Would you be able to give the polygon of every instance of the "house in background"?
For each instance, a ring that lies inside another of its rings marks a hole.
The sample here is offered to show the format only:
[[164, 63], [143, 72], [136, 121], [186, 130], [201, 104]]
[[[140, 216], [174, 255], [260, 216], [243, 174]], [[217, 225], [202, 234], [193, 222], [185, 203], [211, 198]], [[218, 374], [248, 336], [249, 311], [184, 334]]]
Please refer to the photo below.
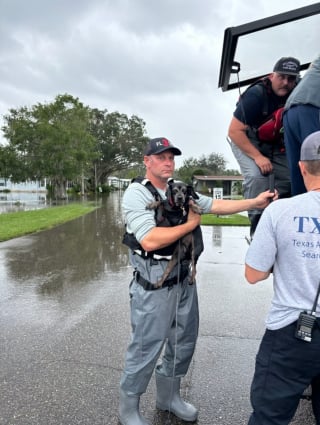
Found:
[[196, 191], [206, 194], [213, 194], [214, 188], [223, 188], [223, 197], [229, 197], [236, 194], [239, 194], [239, 184], [242, 189], [243, 176], [241, 175], [232, 176], [228, 175], [205, 176], [203, 175], [193, 175], [193, 186]]
[[14, 183], [9, 179], [1, 178], [0, 176], [0, 191], [22, 192], [47, 192], [46, 184], [47, 185], [46, 179], [44, 179], [40, 181], [29, 181], [18, 183]]
[[118, 177], [113, 176], [109, 176], [107, 179], [109, 187], [110, 186], [112, 186], [118, 189], [126, 189], [130, 183], [131, 181], [131, 179], [118, 178]]
[[13, 183], [11, 180], [0, 177], [0, 214], [10, 212], [23, 211], [33, 209], [43, 208], [46, 204], [47, 192], [46, 184], [47, 184], [46, 180], [36, 181], [29, 181], [18, 183]]

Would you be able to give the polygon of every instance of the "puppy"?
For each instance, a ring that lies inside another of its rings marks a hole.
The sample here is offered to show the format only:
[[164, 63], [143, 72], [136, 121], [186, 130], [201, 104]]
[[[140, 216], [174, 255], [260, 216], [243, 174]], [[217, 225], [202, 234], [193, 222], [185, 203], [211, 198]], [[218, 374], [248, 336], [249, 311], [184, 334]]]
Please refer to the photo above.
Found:
[[[196, 213], [201, 214], [202, 210], [195, 202], [198, 197], [192, 186], [187, 185], [180, 181], [169, 181], [168, 188], [166, 193], [167, 199], [152, 202], [146, 206], [146, 209], [157, 210], [157, 223], [163, 226], [174, 226], [186, 222], [189, 209], [190, 207]], [[161, 287], [177, 263], [184, 259], [191, 259], [192, 270], [191, 277], [191, 284], [194, 283], [196, 272], [196, 261], [194, 245], [194, 232], [190, 232], [181, 238], [178, 242], [175, 248], [162, 277], [156, 284], [156, 287]], [[193, 202], [189, 205], [191, 199]], [[201, 231], [199, 227], [200, 235], [201, 237]]]
[[[169, 183], [168, 189], [166, 194], [169, 202], [172, 206], [185, 210], [191, 207], [194, 213], [202, 214], [201, 208], [195, 203], [195, 199], [198, 199], [198, 195], [195, 192], [192, 186], [189, 186], [184, 183], [179, 181], [175, 182], [174, 181], [171, 183]], [[188, 204], [191, 199], [193, 201], [191, 205]]]
[[[166, 211], [170, 214], [170, 209], [177, 211], [181, 210], [182, 216], [186, 216], [188, 212], [189, 208], [191, 208], [193, 212], [201, 214], [202, 210], [194, 201], [199, 198], [191, 185], [187, 185], [183, 182], [179, 181], [169, 181], [168, 188], [166, 192], [166, 200], [153, 201], [146, 206], [146, 209], [155, 210], [160, 207], [166, 207], [167, 202], [169, 206], [169, 209], [167, 205]], [[172, 225], [182, 224], [180, 223], [169, 223]], [[191, 205], [188, 204], [191, 199], [193, 201]]]

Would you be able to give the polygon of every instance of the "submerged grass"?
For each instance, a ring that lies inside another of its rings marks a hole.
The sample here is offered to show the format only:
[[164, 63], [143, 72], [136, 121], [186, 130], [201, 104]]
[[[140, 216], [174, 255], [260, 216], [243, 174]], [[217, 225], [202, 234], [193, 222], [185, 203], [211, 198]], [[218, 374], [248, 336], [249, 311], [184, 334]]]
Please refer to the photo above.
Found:
[[79, 217], [88, 213], [97, 208], [94, 204], [73, 203], [66, 205], [47, 208], [43, 209], [0, 214], [0, 242], [43, 230], [48, 229]]

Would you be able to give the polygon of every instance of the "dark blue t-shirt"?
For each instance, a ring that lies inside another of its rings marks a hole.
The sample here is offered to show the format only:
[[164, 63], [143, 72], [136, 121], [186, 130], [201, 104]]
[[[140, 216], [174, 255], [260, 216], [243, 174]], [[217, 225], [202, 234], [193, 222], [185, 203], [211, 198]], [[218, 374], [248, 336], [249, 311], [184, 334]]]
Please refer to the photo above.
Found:
[[267, 118], [270, 115], [277, 109], [284, 106], [285, 103], [288, 96], [280, 97], [278, 96], [272, 91], [271, 86], [267, 88], [262, 82], [260, 82], [248, 88], [240, 97], [233, 115], [239, 120], [245, 124], [249, 125], [251, 127], [258, 128]]

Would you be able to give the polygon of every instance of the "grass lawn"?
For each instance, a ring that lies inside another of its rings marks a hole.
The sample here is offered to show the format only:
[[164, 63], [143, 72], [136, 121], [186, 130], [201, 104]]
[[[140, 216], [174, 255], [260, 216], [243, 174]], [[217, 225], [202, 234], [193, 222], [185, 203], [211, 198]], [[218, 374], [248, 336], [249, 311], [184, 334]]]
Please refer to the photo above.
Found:
[[50, 228], [59, 225], [88, 213], [97, 208], [94, 204], [73, 203], [66, 205], [47, 208], [43, 209], [0, 214], [0, 242]]
[[[90, 212], [97, 208], [94, 204], [73, 203], [67, 205], [47, 208], [43, 209], [0, 214], [0, 242], [25, 235], [54, 227], [81, 216]], [[203, 214], [201, 221], [201, 225], [242, 226], [249, 225], [249, 219], [245, 216], [239, 214], [235, 214], [226, 216], [218, 216], [211, 214]]]
[[201, 225], [210, 225], [231, 226], [249, 226], [250, 222], [247, 216], [244, 216], [240, 214], [236, 214], [221, 216], [219, 216], [211, 214], [203, 214], [201, 220]]

